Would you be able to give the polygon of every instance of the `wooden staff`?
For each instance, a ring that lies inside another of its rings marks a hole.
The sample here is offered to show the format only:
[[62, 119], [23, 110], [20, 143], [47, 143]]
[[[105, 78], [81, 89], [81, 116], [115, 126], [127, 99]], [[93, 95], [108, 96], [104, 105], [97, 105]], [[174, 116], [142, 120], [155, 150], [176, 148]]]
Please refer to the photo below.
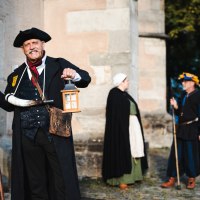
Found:
[[179, 168], [178, 159], [177, 144], [176, 136], [176, 132], [175, 119], [174, 108], [172, 105], [172, 115], [173, 121], [172, 119], [173, 123], [173, 132], [174, 140], [175, 154], [176, 165], [177, 177], [177, 189], [181, 190], [179, 189], [181, 189], [180, 181]]

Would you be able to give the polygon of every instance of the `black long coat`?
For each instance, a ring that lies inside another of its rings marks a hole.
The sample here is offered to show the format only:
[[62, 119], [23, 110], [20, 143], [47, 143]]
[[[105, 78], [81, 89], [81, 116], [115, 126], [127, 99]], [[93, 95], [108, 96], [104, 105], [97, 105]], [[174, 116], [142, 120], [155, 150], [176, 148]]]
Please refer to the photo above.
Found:
[[[26, 66], [24, 63], [13, 72], [10, 76], [9, 74], [7, 86], [4, 94], [0, 93], [0, 106], [7, 111], [14, 111], [14, 115], [12, 127], [13, 128], [12, 151], [11, 184], [11, 200], [28, 200], [29, 193], [25, 176], [23, 159], [21, 147], [21, 138], [19, 108], [10, 104], [4, 100], [6, 94], [14, 92], [18, 82]], [[47, 99], [54, 100], [54, 106], [62, 109], [62, 102], [61, 91], [64, 87], [64, 81], [60, 77], [62, 72], [64, 68], [71, 68], [75, 70], [81, 76], [81, 80], [74, 83], [78, 87], [87, 87], [91, 80], [89, 74], [85, 71], [80, 69], [69, 62], [61, 58], [46, 57], [45, 86], [45, 94]], [[57, 136], [53, 136], [53, 139], [61, 167], [62, 172], [65, 184], [66, 200], [80, 200], [80, 195], [77, 172], [75, 160], [74, 148], [73, 143], [73, 137], [65, 138]], [[50, 180], [50, 185], [49, 189], [50, 193], [50, 200], [55, 200], [53, 188]], [[51, 177], [51, 172], [48, 168], [50, 177]], [[18, 94], [16, 91], [16, 98]]]
[[[180, 99], [179, 98], [178, 105], [179, 109], [177, 110], [175, 110], [176, 115], [178, 115], [179, 119], [179, 124], [190, 121], [194, 120], [196, 118], [200, 119], [200, 91], [196, 89], [197, 90], [195, 90], [187, 95], [186, 92], [183, 92]], [[198, 135], [200, 135], [200, 120], [198, 120], [198, 122], [185, 125], [178, 125], [177, 132], [177, 137], [182, 139], [185, 140], [197, 140]], [[185, 96], [188, 96], [185, 98], [185, 102], [183, 105], [183, 100]]]
[[[117, 88], [113, 88], [109, 93], [107, 100], [106, 113], [106, 120], [104, 140], [103, 160], [102, 171], [102, 176], [105, 181], [108, 179], [122, 176], [123, 174], [127, 174], [131, 173], [132, 166], [131, 161], [131, 154], [129, 136], [129, 126], [130, 104], [130, 100], [135, 103], [137, 111], [137, 116], [142, 130], [142, 126], [140, 114], [137, 104], [131, 96], [126, 92], [124, 92]], [[144, 174], [148, 167], [146, 150], [144, 145], [145, 156], [141, 158], [142, 171]], [[143, 139], [144, 140], [143, 129], [142, 131]]]
[[[199, 140], [200, 130], [200, 91], [197, 89], [192, 92], [188, 94], [184, 91], [181, 96], [181, 97], [178, 101], [178, 107], [177, 111], [175, 108], [175, 113], [178, 117], [178, 123], [176, 127], [177, 147], [178, 151], [179, 163], [179, 170], [180, 176], [184, 174], [185, 173], [189, 176], [187, 168], [188, 164], [193, 163], [194, 168], [193, 169], [192, 173], [197, 175], [197, 177], [200, 173], [200, 144]], [[168, 160], [167, 175], [169, 177], [177, 175], [175, 174], [174, 174], [176, 167], [175, 147], [174, 140], [171, 146], [171, 148], [170, 155]], [[197, 117], [199, 121], [188, 124], [183, 124], [186, 122], [192, 121], [192, 120], [196, 119]], [[191, 147], [190, 145], [189, 150], [187, 144], [186, 146], [186, 142], [190, 142]], [[187, 151], [191, 152], [191, 154], [187, 152]]]

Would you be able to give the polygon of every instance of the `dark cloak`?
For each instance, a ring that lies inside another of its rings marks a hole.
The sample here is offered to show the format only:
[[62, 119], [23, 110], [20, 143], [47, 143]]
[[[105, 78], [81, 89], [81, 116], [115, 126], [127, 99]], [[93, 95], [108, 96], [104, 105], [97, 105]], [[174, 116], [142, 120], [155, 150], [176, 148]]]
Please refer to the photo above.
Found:
[[[0, 107], [7, 111], [14, 111], [14, 115], [12, 127], [13, 131], [12, 144], [12, 150], [11, 183], [11, 200], [26, 200], [30, 199], [30, 193], [28, 189], [28, 185], [24, 168], [23, 155], [22, 156], [21, 141], [20, 114], [19, 108], [8, 103], [5, 99], [5, 95], [8, 93], [13, 93], [19, 81], [26, 66], [25, 63], [18, 67], [15, 71], [9, 75], [7, 82], [7, 86], [4, 94], [0, 93]], [[82, 70], [66, 60], [60, 58], [56, 58], [46, 57], [45, 90], [45, 94], [47, 99], [54, 100], [54, 106], [62, 109], [62, 100], [61, 91], [64, 87], [64, 82], [61, 78], [61, 74], [64, 68], [71, 68], [75, 70], [81, 76], [81, 80], [74, 83], [78, 87], [87, 87], [91, 80], [90, 76], [86, 71]], [[71, 133], [71, 136], [67, 138], [57, 136], [53, 136], [53, 139], [55, 146], [63, 177], [65, 185], [65, 194], [66, 200], [80, 200], [80, 195], [76, 165], [73, 141], [73, 137]], [[55, 200], [53, 186], [54, 182], [50, 168], [46, 168], [49, 175], [49, 200]], [[17, 97], [18, 93], [17, 91], [15, 96]], [[17, 80], [15, 79], [17, 76]]]
[[[142, 130], [143, 140], [144, 142], [144, 137], [141, 120], [140, 113], [137, 104], [133, 98], [126, 92], [124, 92], [117, 88], [114, 88], [110, 90], [107, 100], [106, 113], [105, 135], [104, 136], [103, 162], [102, 169], [102, 176], [105, 181], [108, 179], [113, 178], [121, 177], [123, 174], [127, 174], [131, 173], [132, 166], [131, 161], [132, 157], [131, 154], [129, 138], [129, 126], [130, 104], [130, 100], [135, 103], [137, 112], [137, 116]], [[141, 158], [141, 164], [143, 175], [148, 167], [146, 149], [144, 144], [144, 150], [145, 156]]]

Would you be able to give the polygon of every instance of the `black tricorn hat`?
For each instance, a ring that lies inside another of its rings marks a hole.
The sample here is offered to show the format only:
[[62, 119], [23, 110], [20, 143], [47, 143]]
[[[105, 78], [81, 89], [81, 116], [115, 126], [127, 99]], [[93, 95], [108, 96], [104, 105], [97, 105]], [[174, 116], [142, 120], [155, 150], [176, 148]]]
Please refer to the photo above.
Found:
[[51, 38], [50, 35], [43, 31], [39, 29], [33, 27], [33, 28], [25, 30], [26, 31], [20, 31], [18, 35], [16, 37], [13, 44], [14, 47], [21, 47], [26, 40], [33, 39], [38, 39], [42, 41], [47, 42], [52, 39]]

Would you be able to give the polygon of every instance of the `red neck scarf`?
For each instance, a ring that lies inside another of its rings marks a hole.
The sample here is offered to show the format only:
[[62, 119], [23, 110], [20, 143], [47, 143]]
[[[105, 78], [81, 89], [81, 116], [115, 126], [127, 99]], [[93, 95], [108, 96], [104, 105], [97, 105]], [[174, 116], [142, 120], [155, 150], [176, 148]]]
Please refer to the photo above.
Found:
[[44, 57], [45, 53], [44, 51], [42, 58], [39, 60], [34, 63], [30, 62], [27, 58], [27, 63], [31, 72], [32, 72], [35, 77], [35, 80], [33, 77], [33, 75], [31, 79], [33, 85], [36, 87], [36, 81], [38, 81], [39, 75], [37, 68], [39, 66], [42, 64], [42, 59]]

